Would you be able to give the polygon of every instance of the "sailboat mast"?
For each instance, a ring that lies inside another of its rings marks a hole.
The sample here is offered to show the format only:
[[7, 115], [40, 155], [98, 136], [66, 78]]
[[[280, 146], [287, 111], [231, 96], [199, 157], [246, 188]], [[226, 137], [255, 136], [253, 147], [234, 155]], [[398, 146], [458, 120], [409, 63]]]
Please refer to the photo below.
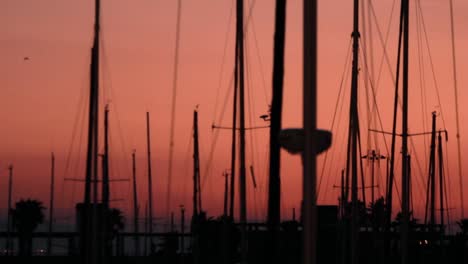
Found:
[[94, 199], [97, 199], [97, 161], [98, 133], [98, 115], [99, 93], [99, 47], [100, 17], [100, 0], [95, 0], [95, 16], [94, 39], [91, 53], [90, 80], [90, 94], [89, 109], [88, 132], [87, 160], [86, 167], [85, 190], [84, 204], [89, 205], [91, 201], [91, 185], [93, 185], [93, 191]]
[[408, 156], [408, 82], [409, 60], [409, 0], [402, 0], [403, 22], [404, 27], [403, 30], [403, 64], [402, 95], [403, 108], [402, 119], [402, 215], [401, 242], [402, 253], [401, 251], [402, 264], [407, 264], [409, 260], [408, 257], [408, 246], [409, 224], [409, 192], [410, 194], [409, 186], [408, 163], [407, 154]]
[[109, 108], [107, 104], [105, 108], [104, 119], [104, 149], [103, 162], [102, 189], [102, 202], [104, 207], [104, 211], [109, 209], [110, 194], [109, 179], [109, 143], [108, 141], [109, 137], [108, 120]]
[[317, 138], [316, 118], [317, 112], [317, 0], [304, 0], [303, 3], [303, 118], [304, 140], [304, 149], [302, 154], [303, 170], [303, 264], [317, 264], [317, 199], [316, 195], [317, 177], [316, 172]]
[[442, 140], [441, 131], [439, 131], [438, 136], [438, 148], [439, 174], [439, 184], [440, 214], [440, 219], [441, 233], [443, 233], [444, 227], [444, 201], [443, 197], [444, 195], [443, 188], [444, 184], [443, 177], [443, 157], [442, 144]]
[[359, 29], [359, 0], [354, 0], [353, 31], [352, 35], [353, 43], [353, 53], [352, 70], [350, 112], [349, 130], [350, 129], [348, 144], [351, 144], [349, 155], [351, 163], [351, 203], [352, 207], [351, 212], [351, 220], [350, 241], [352, 241], [349, 248], [350, 252], [351, 263], [357, 264], [359, 260], [358, 233], [359, 228], [358, 209], [358, 164], [357, 160], [358, 156], [358, 141], [359, 129], [358, 106], [358, 69], [359, 47], [359, 40], [360, 36]]
[[[146, 113], [147, 133], [147, 150], [148, 178], [148, 214], [149, 212], [148, 219], [148, 231], [151, 236], [152, 232], [153, 223], [152, 225], [153, 218], [152, 205], [152, 181], [151, 160], [151, 154], [150, 147], [151, 149], [150, 136], [150, 125], [149, 112]], [[150, 237], [150, 247], [152, 243], [152, 237]]]
[[102, 235], [103, 246], [101, 251], [103, 257], [107, 257], [111, 255], [111, 249], [112, 247], [110, 239], [110, 228], [109, 207], [110, 200], [109, 167], [109, 121], [108, 117], [109, 113], [109, 108], [106, 104], [104, 114], [104, 153], [102, 156], [102, 186], [101, 184], [102, 205], [101, 216], [99, 221], [101, 222], [100, 227]]
[[[98, 161], [98, 125], [99, 85], [99, 46], [100, 40], [99, 36], [100, 26], [100, 0], [95, 0], [95, 12], [94, 33], [93, 46], [91, 52], [90, 77], [89, 113], [88, 124], [87, 154], [86, 165], [84, 202], [81, 213], [80, 240], [80, 249], [86, 263], [94, 263], [98, 262], [98, 250], [99, 246], [97, 240], [97, 211], [95, 213], [97, 200], [97, 189], [98, 181], [97, 177]], [[93, 192], [93, 207], [91, 207], [91, 187]]]
[[280, 209], [280, 191], [281, 187], [280, 170], [280, 163], [281, 159], [278, 138], [281, 128], [283, 87], [284, 71], [285, 26], [286, 22], [286, 0], [276, 0], [276, 7], [275, 24], [274, 47], [273, 84], [271, 111], [270, 136], [269, 184], [268, 199], [268, 227], [270, 234], [270, 250], [267, 254], [270, 264], [279, 261], [279, 241]]
[[133, 194], [133, 209], [134, 217], [133, 215], [134, 224], [133, 222], [135, 235], [134, 238], [134, 244], [135, 256], [138, 256], [140, 253], [140, 246], [138, 234], [139, 230], [138, 221], [138, 199], [137, 192], [136, 171], [136, 151], [134, 150], [132, 154], [132, 162]]
[[245, 93], [244, 70], [244, 4], [244, 0], [237, 0], [237, 39], [236, 37], [239, 52], [237, 58], [239, 67], [238, 70], [239, 99], [240, 115], [240, 171], [239, 179], [240, 187], [240, 207], [239, 205], [240, 213], [241, 237], [241, 263], [246, 263], [247, 259], [247, 235], [246, 230], [247, 218], [246, 187], [246, 163], [245, 150], [246, 146], [245, 131]]
[[[428, 192], [430, 189], [430, 194], [428, 198], [430, 199], [430, 220], [429, 224], [431, 229], [431, 231], [435, 224], [435, 172], [436, 160], [435, 155], [436, 133], [436, 114], [434, 111], [432, 114], [432, 124], [431, 137], [430, 154], [429, 177], [429, 181]], [[427, 225], [427, 220], [426, 223]]]
[[224, 173], [223, 171], [223, 177], [225, 178], [224, 191], [224, 197], [223, 212], [223, 216], [226, 217], [227, 217], [227, 212], [228, 192], [228, 178], [229, 174], [225, 171]]
[[238, 73], [239, 69], [238, 56], [239, 51], [238, 46], [238, 42], [236, 38], [235, 47], [235, 57], [234, 80], [234, 84], [233, 107], [232, 131], [232, 136], [231, 143], [232, 141], [231, 152], [231, 167], [230, 190], [230, 198], [229, 215], [231, 219], [234, 219], [235, 183], [236, 161], [236, 148], [237, 144], [236, 140], [237, 130], [237, 126], [238, 94]]
[[55, 175], [55, 157], [53, 152], [52, 151], [51, 158], [51, 178], [50, 193], [49, 214], [48, 238], [47, 243], [47, 252], [49, 256], [52, 254], [52, 234], [53, 230], [54, 212], [54, 195]]
[[200, 192], [199, 177], [200, 172], [199, 165], [199, 156], [198, 133], [198, 113], [195, 109], [193, 117], [194, 131], [193, 138], [194, 136], [194, 143], [193, 164], [194, 168], [193, 183], [193, 218], [198, 217], [199, 213], [201, 210], [201, 204], [199, 192]]

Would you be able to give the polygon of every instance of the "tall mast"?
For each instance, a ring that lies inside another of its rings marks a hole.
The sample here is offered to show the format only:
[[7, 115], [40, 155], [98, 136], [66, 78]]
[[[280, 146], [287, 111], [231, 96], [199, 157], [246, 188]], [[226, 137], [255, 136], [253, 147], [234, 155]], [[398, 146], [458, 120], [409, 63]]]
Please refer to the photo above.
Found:
[[280, 146], [278, 140], [278, 136], [281, 129], [281, 122], [283, 99], [284, 58], [285, 26], [286, 28], [286, 0], [277, 0], [276, 5], [274, 47], [273, 56], [274, 54], [273, 73], [273, 94], [271, 106], [270, 141], [270, 175], [268, 183], [268, 228], [270, 232], [271, 251], [268, 255], [270, 258], [270, 262], [274, 262], [279, 261], [279, 233], [279, 226], [281, 218], [281, 208], [280, 204], [281, 196], [280, 197], [281, 189], [280, 166], [281, 159], [280, 152]]
[[443, 194], [444, 196], [443, 188], [444, 184], [443, 177], [443, 157], [442, 144], [442, 140], [441, 131], [439, 131], [438, 136], [438, 151], [439, 171], [439, 184], [440, 214], [440, 219], [441, 233], [443, 233], [444, 227], [444, 203]]
[[[98, 181], [97, 177], [98, 161], [98, 125], [99, 85], [99, 51], [100, 11], [100, 0], [95, 0], [95, 14], [94, 35], [93, 46], [91, 52], [90, 79], [89, 113], [88, 126], [87, 156], [86, 161], [85, 189], [82, 216], [81, 234], [80, 241], [80, 246], [85, 262], [90, 263], [95, 263], [98, 261], [97, 228], [97, 219], [95, 210], [97, 201], [97, 187]], [[91, 211], [91, 187], [93, 191], [93, 208]]]
[[238, 94], [238, 85], [239, 81], [238, 79], [239, 65], [238, 61], [239, 47], [237, 38], [237, 34], [236, 32], [235, 51], [235, 55], [234, 84], [233, 107], [232, 131], [232, 136], [231, 143], [232, 141], [231, 152], [231, 167], [230, 190], [230, 198], [229, 215], [231, 219], [234, 219], [235, 183], [236, 161], [236, 148], [237, 144], [236, 140], [237, 130], [237, 126]]
[[402, 127], [402, 217], [401, 240], [402, 250], [401, 255], [402, 259], [401, 264], [408, 264], [408, 246], [409, 224], [409, 191], [408, 159], [406, 158], [408, 154], [408, 86], [409, 54], [409, 0], [402, 0], [403, 22], [404, 27], [403, 30], [403, 84], [402, 82], [403, 96], [402, 100], [403, 102]]
[[303, 165], [303, 209], [304, 213], [303, 218], [303, 264], [317, 264], [317, 236], [316, 232], [317, 228], [316, 172], [317, 136], [316, 120], [317, 110], [317, 0], [304, 0], [303, 3], [303, 118], [304, 140], [304, 147], [302, 159]]
[[226, 171], [224, 172], [223, 173], [223, 177], [225, 178], [224, 193], [224, 197], [223, 212], [223, 216], [226, 217], [227, 217], [228, 210], [227, 206], [228, 202], [228, 175], [229, 175]]
[[194, 141], [193, 158], [193, 204], [192, 227], [192, 239], [193, 237], [192, 247], [193, 263], [199, 263], [199, 238], [200, 232], [198, 226], [200, 219], [200, 214], [202, 211], [201, 203], [200, 182], [200, 176], [199, 153], [198, 126], [198, 113], [195, 108], [193, 115], [193, 137]]
[[278, 138], [281, 128], [282, 106], [283, 85], [284, 71], [285, 26], [286, 22], [286, 0], [277, 0], [276, 5], [274, 47], [273, 83], [272, 101], [271, 108], [270, 139], [270, 151], [268, 205], [268, 228], [271, 236], [268, 240], [271, 244], [267, 254], [270, 264], [279, 261], [279, 237], [280, 213], [280, 192], [281, 188], [280, 169], [280, 147]]
[[238, 77], [239, 93], [240, 123], [240, 174], [239, 178], [240, 188], [240, 202], [239, 206], [240, 214], [241, 236], [241, 263], [246, 263], [247, 259], [247, 235], [246, 231], [247, 215], [246, 192], [246, 172], [245, 149], [246, 145], [245, 138], [245, 106], [244, 99], [245, 95], [244, 76], [244, 14], [244, 0], [237, 0], [237, 18], [236, 29], [237, 37], [236, 37], [238, 49]]
[[193, 185], [193, 219], [198, 216], [202, 209], [201, 208], [200, 182], [199, 178], [200, 174], [199, 159], [199, 155], [198, 132], [198, 114], [197, 110], [194, 111], [193, 120], [194, 128], [193, 132], [194, 142], [193, 165], [194, 166]]
[[436, 190], [435, 183], [435, 176], [436, 170], [435, 172], [436, 162], [435, 154], [436, 134], [436, 114], [434, 111], [432, 114], [432, 119], [431, 142], [430, 148], [429, 171], [429, 175], [427, 191], [430, 192], [426, 200], [426, 217], [425, 222], [427, 225], [427, 208], [430, 203], [430, 217], [429, 224], [432, 231], [435, 224], [435, 195], [436, 197], [435, 190]]
[[399, 35], [397, 57], [395, 90], [394, 91], [393, 119], [392, 124], [392, 131], [391, 152], [388, 161], [390, 164], [387, 177], [386, 200], [386, 215], [384, 241], [385, 255], [390, 258], [391, 250], [391, 240], [390, 233], [392, 213], [393, 195], [393, 188], [394, 178], [395, 168], [394, 170], [396, 157], [395, 153], [396, 143], [396, 135], [398, 107], [400, 78], [402, 40], [403, 36], [404, 16], [404, 1], [402, 0], [401, 3], [401, 11], [400, 16]]
[[106, 104], [104, 114], [104, 153], [102, 157], [102, 187], [101, 185], [102, 205], [101, 217], [100, 221], [101, 223], [102, 242], [103, 240], [102, 255], [103, 257], [107, 257], [111, 255], [111, 250], [112, 246], [111, 244], [109, 231], [110, 229], [110, 220], [109, 216], [110, 208], [109, 204], [110, 200], [109, 169], [109, 117], [108, 119], [109, 112], [109, 108]]
[[108, 126], [109, 128], [108, 121], [109, 108], [107, 104], [105, 108], [104, 121], [104, 147], [103, 164], [102, 187], [102, 202], [104, 207], [104, 211], [109, 209], [110, 194], [109, 181], [109, 143], [108, 141], [109, 137], [108, 132], [109, 134]]
[[349, 255], [351, 263], [357, 264], [359, 260], [358, 233], [359, 228], [358, 195], [358, 164], [357, 160], [358, 154], [359, 119], [358, 114], [358, 76], [359, 40], [360, 36], [359, 29], [359, 0], [354, 0], [353, 31], [352, 35], [353, 43], [353, 51], [352, 72], [350, 106], [349, 133], [348, 144], [352, 144], [348, 148], [349, 152], [347, 153], [348, 157], [347, 159], [351, 162], [350, 166], [351, 176], [351, 222]]
[[135, 256], [139, 256], [140, 252], [140, 246], [138, 234], [139, 230], [138, 221], [138, 199], [137, 192], [136, 171], [136, 151], [134, 150], [132, 154], [132, 166], [133, 186], [133, 209], [134, 217], [133, 215], [134, 224], [133, 222], [135, 235], [134, 238], [134, 244]]
[[53, 230], [54, 212], [54, 193], [55, 173], [55, 159], [54, 154], [52, 151], [51, 158], [51, 176], [50, 193], [49, 214], [48, 238], [47, 243], [47, 252], [49, 256], [52, 254], [52, 234]]
[[[89, 205], [91, 201], [91, 186], [93, 182], [93, 192], [94, 196], [97, 196], [97, 157], [98, 135], [98, 115], [99, 93], [99, 46], [100, 16], [100, 0], [95, 0], [95, 16], [94, 37], [93, 46], [91, 52], [90, 81], [90, 90], [89, 111], [88, 130], [87, 157], [86, 170], [84, 203]], [[93, 198], [97, 200], [97, 197]]]
[[146, 113], [147, 133], [147, 150], [148, 178], [148, 214], [149, 212], [148, 219], [148, 231], [150, 235], [150, 248], [152, 245], [152, 236], [151, 238], [153, 223], [152, 225], [153, 215], [152, 209], [153, 211], [152, 202], [152, 181], [151, 160], [151, 154], [150, 147], [151, 149], [150, 136], [150, 127], [149, 112]]

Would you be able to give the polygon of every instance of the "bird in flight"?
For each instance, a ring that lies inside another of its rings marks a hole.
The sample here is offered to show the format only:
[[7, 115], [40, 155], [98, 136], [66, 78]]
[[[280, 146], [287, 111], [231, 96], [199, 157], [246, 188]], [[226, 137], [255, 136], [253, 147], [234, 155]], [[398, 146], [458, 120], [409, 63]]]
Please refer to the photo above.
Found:
[[28, 57], [24, 57], [25, 62], [26, 61], [31, 59]]

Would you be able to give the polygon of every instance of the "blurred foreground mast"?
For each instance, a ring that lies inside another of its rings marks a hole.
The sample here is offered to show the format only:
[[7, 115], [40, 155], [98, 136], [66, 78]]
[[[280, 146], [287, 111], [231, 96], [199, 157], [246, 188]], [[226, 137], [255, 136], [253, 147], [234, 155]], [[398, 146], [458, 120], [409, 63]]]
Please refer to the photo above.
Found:
[[268, 203], [268, 218], [267, 222], [270, 235], [268, 242], [270, 244], [267, 256], [269, 263], [278, 263], [280, 260], [279, 233], [280, 229], [280, 211], [281, 201], [280, 192], [281, 188], [280, 169], [280, 146], [278, 138], [281, 128], [282, 105], [284, 70], [285, 27], [286, 17], [286, 0], [276, 0], [276, 7], [275, 31], [274, 40], [274, 54], [273, 77], [273, 85], [271, 111], [270, 140], [270, 151]]
[[317, 253], [316, 249], [317, 241], [317, 222], [316, 171], [316, 156], [317, 150], [316, 124], [317, 102], [317, 0], [303, 0], [303, 86], [303, 124], [304, 134], [303, 165], [303, 208], [304, 212], [303, 219], [303, 264], [317, 264]]

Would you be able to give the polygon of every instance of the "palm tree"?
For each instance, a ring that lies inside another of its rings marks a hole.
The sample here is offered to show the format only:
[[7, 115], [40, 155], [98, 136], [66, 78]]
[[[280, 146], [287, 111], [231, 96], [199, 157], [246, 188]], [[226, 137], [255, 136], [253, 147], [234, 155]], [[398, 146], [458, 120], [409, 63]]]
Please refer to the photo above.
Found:
[[32, 234], [39, 224], [43, 223], [44, 219], [44, 212], [45, 207], [43, 206], [41, 201], [29, 199], [25, 200], [22, 199], [18, 202], [16, 202], [15, 208], [11, 209], [11, 213], [14, 226], [18, 233], [19, 237], [19, 256], [32, 256]]

